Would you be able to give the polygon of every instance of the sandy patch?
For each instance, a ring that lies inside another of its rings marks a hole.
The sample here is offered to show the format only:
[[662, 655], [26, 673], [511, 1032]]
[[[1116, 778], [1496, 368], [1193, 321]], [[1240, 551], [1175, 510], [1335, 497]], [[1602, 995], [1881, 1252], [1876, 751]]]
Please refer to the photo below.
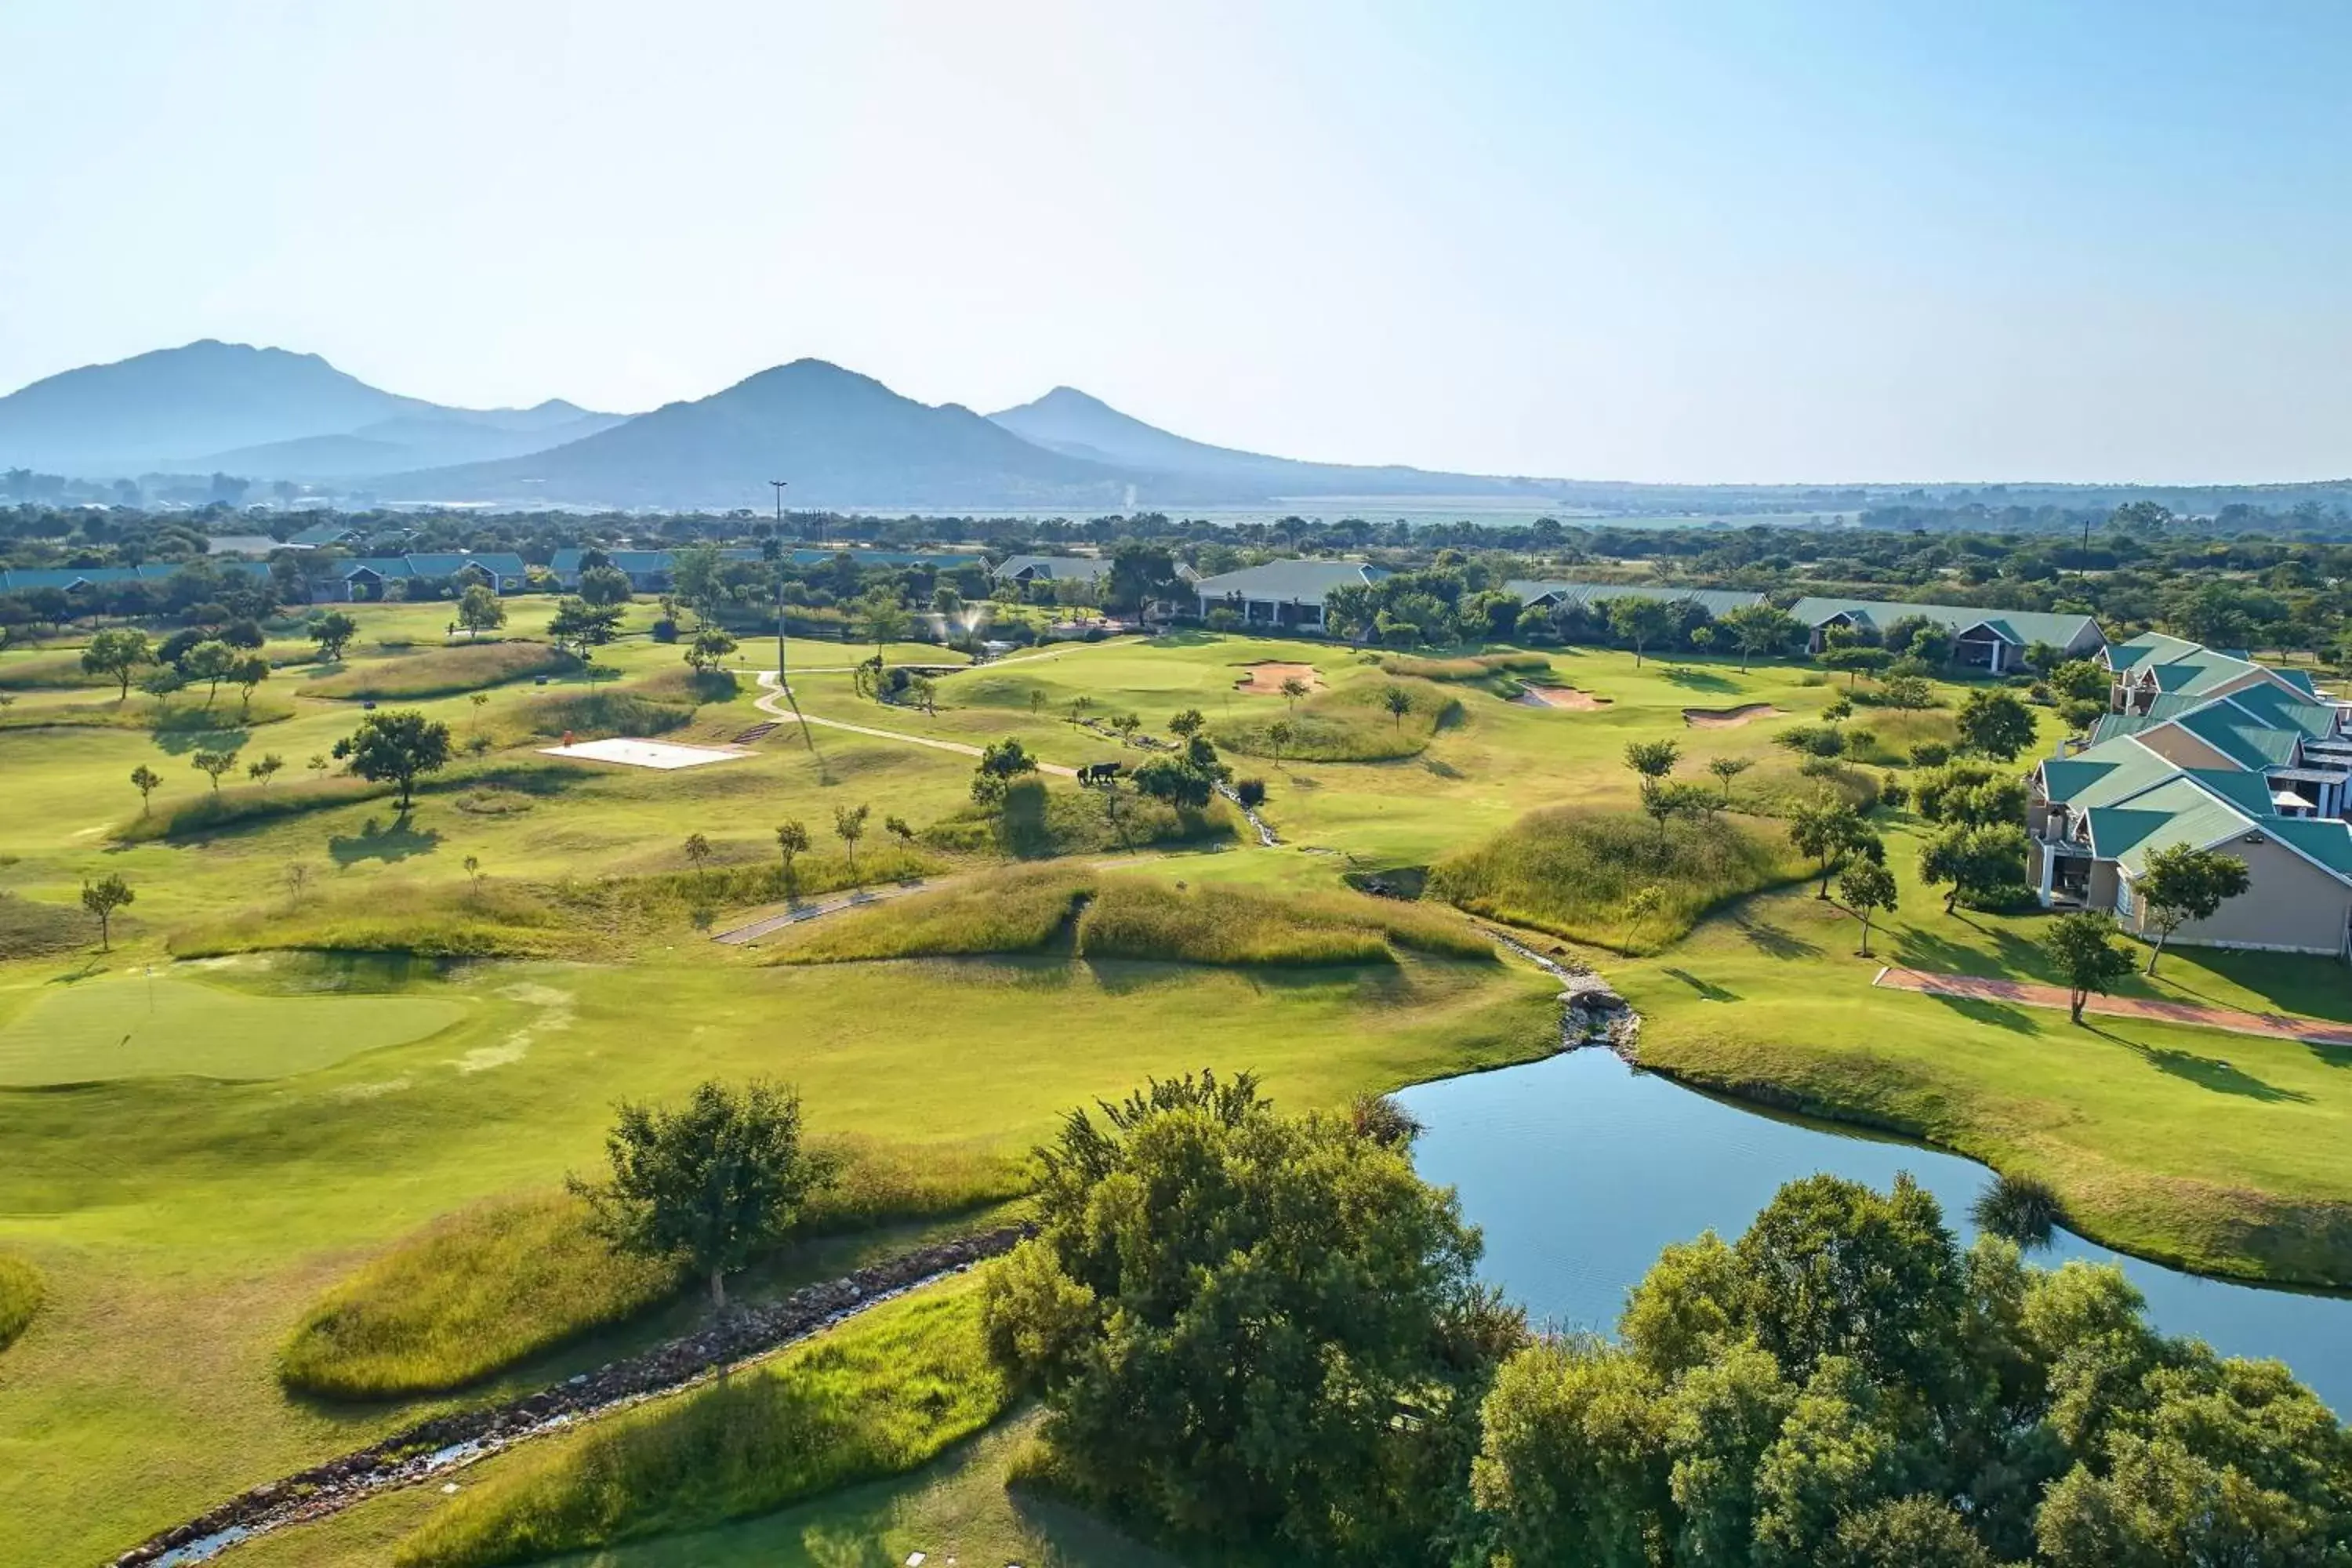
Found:
[[504, 998], [537, 1006], [555, 1008], [568, 1007], [574, 998], [571, 993], [557, 988], [522, 981], [501, 987], [496, 994]]
[[1306, 664], [1280, 662], [1264, 662], [1245, 667], [1247, 673], [1234, 685], [1236, 691], [1279, 696], [1284, 680], [1297, 679], [1307, 683], [1310, 690], [1322, 690], [1326, 684], [1313, 667]]
[[1612, 700], [1595, 696], [1572, 688], [1528, 685], [1512, 700], [1526, 706], [1579, 711], [1591, 711], [1606, 707]]
[[740, 751], [677, 744], [633, 738], [612, 738], [561, 746], [539, 748], [541, 753], [563, 758], [601, 762], [667, 771], [671, 771], [734, 760], [750, 753]]
[[1785, 711], [1769, 703], [1756, 703], [1730, 709], [1717, 710], [1685, 708], [1682, 713], [1688, 726], [1700, 729], [1724, 729], [1739, 727], [1759, 719], [1784, 715]]

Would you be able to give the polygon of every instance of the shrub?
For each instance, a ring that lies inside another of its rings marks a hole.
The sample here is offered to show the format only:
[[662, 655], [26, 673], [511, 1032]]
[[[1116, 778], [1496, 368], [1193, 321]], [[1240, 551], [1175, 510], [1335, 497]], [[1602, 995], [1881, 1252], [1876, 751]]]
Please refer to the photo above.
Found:
[[1948, 761], [1951, 755], [1951, 746], [1940, 742], [1925, 742], [1912, 747], [1911, 760], [1915, 765], [1925, 767], [1938, 767]]
[[11, 1254], [0, 1253], [0, 1351], [5, 1351], [29, 1325], [39, 1310], [46, 1297], [41, 1275], [30, 1262]]
[[641, 1408], [517, 1456], [404, 1539], [396, 1558], [402, 1568], [464, 1568], [523, 1561], [771, 1512], [803, 1498], [913, 1468], [994, 1419], [1010, 1401], [1008, 1384], [990, 1363], [982, 1337], [975, 1274], [883, 1306], [773, 1361], [686, 1396]]
[[1847, 742], [1845, 733], [1833, 724], [1795, 724], [1785, 727], [1773, 736], [1774, 743], [1810, 756], [1833, 758], [1843, 754]]
[[1969, 1214], [1979, 1228], [2029, 1247], [2047, 1246], [2053, 1239], [2055, 1228], [2067, 1223], [2065, 1208], [2054, 1187], [2032, 1175], [2003, 1173], [1974, 1201]]
[[1803, 876], [1804, 866], [1778, 832], [1759, 833], [1724, 817], [1675, 821], [1662, 827], [1637, 815], [1554, 807], [1530, 815], [1484, 845], [1451, 857], [1433, 867], [1428, 883], [1433, 895], [1500, 921], [1632, 952], [1652, 952], [1684, 935], [1706, 910], [1729, 899]]
[[1252, 777], [1238, 780], [1234, 786], [1235, 797], [1243, 807], [1253, 810], [1263, 805], [1266, 797], [1266, 786], [1263, 779]]
[[571, 657], [549, 644], [520, 641], [460, 645], [354, 666], [305, 685], [299, 690], [305, 696], [377, 700], [417, 700], [465, 692], [575, 668]]
[[1436, 681], [1475, 681], [1490, 675], [1509, 672], [1549, 674], [1553, 668], [1549, 658], [1543, 654], [1521, 652], [1454, 658], [1433, 658], [1405, 655], [1384, 656], [1378, 660], [1379, 668], [1390, 674]]

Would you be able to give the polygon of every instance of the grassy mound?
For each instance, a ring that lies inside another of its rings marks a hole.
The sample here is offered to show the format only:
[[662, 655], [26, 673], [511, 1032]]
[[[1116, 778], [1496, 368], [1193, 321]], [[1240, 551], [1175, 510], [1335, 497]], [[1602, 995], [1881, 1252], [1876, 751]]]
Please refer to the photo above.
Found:
[[213, 705], [205, 704], [200, 691], [194, 703], [176, 702], [159, 710], [152, 702], [136, 696], [125, 702], [110, 695], [100, 701], [0, 706], [0, 730], [32, 730], [53, 727], [101, 729], [177, 735], [218, 733], [283, 721], [295, 715], [291, 701], [268, 693], [266, 688], [257, 691], [248, 705], [228, 688]]
[[626, 1318], [671, 1294], [679, 1275], [674, 1265], [616, 1255], [588, 1229], [585, 1205], [565, 1194], [550, 1194], [523, 1200], [477, 1205], [448, 1216], [372, 1262], [307, 1312], [279, 1357], [279, 1376], [289, 1387], [337, 1397], [386, 1397], [455, 1389], [600, 1325]]
[[1451, 658], [1391, 655], [1378, 659], [1379, 668], [1388, 674], [1445, 682], [1476, 681], [1498, 674], [1536, 674], [1551, 672], [1550, 658], [1540, 653], [1518, 652]]
[[765, 1365], [684, 1398], [658, 1403], [507, 1459], [403, 1542], [396, 1561], [404, 1568], [475, 1568], [680, 1531], [766, 1512], [853, 1482], [908, 1470], [995, 1419], [1012, 1394], [989, 1361], [982, 1333], [976, 1276], [969, 1276], [881, 1307]]
[[[1276, 711], [1222, 721], [1212, 727], [1212, 737], [1221, 748], [1249, 755], [1274, 756], [1276, 749], [1268, 732], [1275, 722], [1287, 719], [1294, 736], [1280, 751], [1284, 759], [1304, 762], [1370, 762], [1398, 760], [1421, 753], [1438, 731], [1460, 721], [1465, 712], [1459, 698], [1440, 684], [1426, 679], [1402, 679], [1392, 681], [1358, 681], [1318, 694], [1299, 705], [1294, 716]], [[1404, 689], [1412, 706], [1401, 719], [1385, 710], [1382, 694], [1391, 684]]]
[[[137, 843], [265, 826], [286, 818], [395, 796], [396, 785], [331, 773], [318, 779], [271, 784], [236, 786], [205, 793], [177, 806], [133, 817], [113, 832], [117, 842]], [[547, 796], [584, 782], [576, 766], [532, 758], [461, 763], [417, 781], [416, 793], [420, 797], [450, 792], [474, 793], [491, 788], [509, 795]]]
[[584, 955], [588, 936], [541, 892], [525, 885], [491, 880], [474, 888], [455, 885], [392, 883], [314, 898], [289, 910], [283, 904], [261, 906], [173, 933], [168, 943], [174, 956], [190, 959], [278, 949], [359, 952], [403, 952], [431, 958], [543, 957]]
[[[683, 1280], [670, 1263], [617, 1255], [590, 1228], [587, 1206], [566, 1194], [551, 1193], [478, 1205], [453, 1214], [404, 1240], [332, 1289], [306, 1314], [279, 1355], [279, 1377], [290, 1388], [339, 1398], [390, 1398], [455, 1391], [599, 1328], [624, 1321], [673, 1296]], [[838, 1182], [812, 1200], [799, 1228], [805, 1237], [866, 1229], [887, 1222], [951, 1215], [1020, 1194], [1028, 1180], [1020, 1163], [975, 1148], [890, 1146], [863, 1137], [828, 1142], [841, 1162]]]
[[1035, 868], [983, 875], [965, 884], [840, 916], [814, 926], [776, 956], [780, 963], [814, 963], [858, 960], [1028, 952], [1045, 949], [1062, 932], [1092, 885], [1086, 874], [1061, 868]]
[[0, 1351], [5, 1351], [29, 1325], [41, 1308], [45, 1295], [42, 1278], [32, 1264], [14, 1255], [0, 1253]]
[[449, 647], [353, 666], [300, 687], [302, 695], [341, 699], [415, 700], [453, 695], [578, 668], [571, 656], [548, 644], [522, 641], [505, 641]]
[[74, 949], [88, 942], [94, 921], [78, 909], [26, 900], [14, 894], [0, 892], [0, 961], [45, 956]]
[[579, 740], [618, 736], [652, 737], [684, 726], [693, 719], [694, 708], [690, 702], [664, 700], [635, 689], [607, 687], [591, 690], [565, 692], [536, 698], [520, 706], [509, 722], [527, 740], [557, 739], [569, 732]]
[[1684, 935], [1705, 912], [1721, 901], [1802, 876], [1804, 866], [1778, 832], [1751, 828], [1727, 817], [1670, 823], [1664, 832], [1645, 816], [1556, 807], [1531, 814], [1486, 844], [1443, 860], [1431, 869], [1430, 891], [1464, 908], [1508, 922], [1631, 952], [1652, 952]]
[[816, 929], [779, 953], [776, 963], [799, 963], [1045, 951], [1060, 941], [1073, 911], [1079, 911], [1073, 951], [1086, 956], [1229, 965], [1302, 966], [1393, 963], [1392, 945], [1451, 958], [1491, 959], [1493, 947], [1452, 916], [1408, 903], [1343, 895], [1284, 896], [1217, 887], [1187, 890], [1145, 878], [1098, 875], [1077, 869], [1041, 869], [982, 878], [965, 885], [861, 911]]
[[1050, 786], [1041, 778], [1028, 777], [1012, 784], [1000, 809], [971, 806], [930, 825], [919, 836], [925, 843], [947, 851], [967, 854], [1000, 854], [1027, 858], [1111, 852], [1155, 845], [1235, 838], [1242, 831], [1239, 817], [1219, 798], [1203, 810], [1181, 809], [1124, 789], [1118, 797], [1114, 816], [1110, 795], [1099, 790]]

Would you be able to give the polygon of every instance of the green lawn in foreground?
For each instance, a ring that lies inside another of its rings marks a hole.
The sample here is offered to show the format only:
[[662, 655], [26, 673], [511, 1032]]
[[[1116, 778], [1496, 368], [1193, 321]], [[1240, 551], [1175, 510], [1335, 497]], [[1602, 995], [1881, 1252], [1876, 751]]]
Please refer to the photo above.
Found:
[[110, 973], [29, 995], [0, 994], [0, 1016], [13, 1003], [21, 1004], [0, 1027], [0, 1084], [35, 1086], [173, 1073], [223, 1079], [271, 1079], [310, 1070], [365, 1051], [419, 1039], [454, 1023], [464, 1012], [463, 1005], [437, 996], [361, 997], [263, 997], [218, 988], [194, 978], [148, 977], [133, 973]]

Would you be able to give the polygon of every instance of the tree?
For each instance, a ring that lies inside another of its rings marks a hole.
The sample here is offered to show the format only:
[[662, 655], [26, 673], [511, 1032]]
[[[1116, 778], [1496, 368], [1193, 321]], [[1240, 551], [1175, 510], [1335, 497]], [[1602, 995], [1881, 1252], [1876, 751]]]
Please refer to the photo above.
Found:
[[838, 806], [835, 808], [835, 833], [844, 843], [853, 880], [856, 878], [856, 844], [864, 835], [870, 812], [870, 805], [862, 803], [855, 808]]
[[2111, 696], [2113, 678], [2102, 665], [2092, 659], [2077, 659], [2061, 662], [2049, 675], [2049, 682], [2054, 694], [2064, 700], [2095, 702], [2104, 707]]
[[1307, 682], [1295, 675], [1285, 679], [1280, 684], [1280, 694], [1285, 698], [1290, 712], [1295, 715], [1297, 701], [1308, 695], [1311, 689]]
[[100, 926], [102, 951], [110, 952], [110, 921], [114, 913], [135, 901], [135, 894], [120, 874], [110, 874], [93, 883], [85, 879], [79, 898], [83, 908], [98, 921]]
[[683, 853], [698, 875], [703, 870], [712, 852], [712, 847], [704, 834], [697, 832], [688, 835], [682, 845]]
[[1742, 671], [1748, 669], [1751, 655], [1775, 655], [1782, 651], [1802, 629], [1793, 616], [1767, 602], [1738, 607], [1720, 616], [1717, 624], [1726, 631], [1740, 652]]
[[398, 789], [397, 807], [404, 814], [410, 807], [415, 778], [444, 767], [450, 756], [450, 732], [446, 723], [429, 720], [416, 710], [367, 714], [352, 735], [336, 742], [332, 755], [346, 762], [350, 772], [370, 782], [394, 782]]
[[1017, 738], [1005, 738], [984, 747], [970, 788], [973, 802], [992, 810], [1002, 805], [1011, 781], [1024, 774], [1037, 773], [1037, 764]]
[[159, 714], [168, 707], [169, 699], [186, 687], [186, 679], [176, 667], [165, 663], [151, 670], [139, 681], [142, 693], [153, 699]]
[[1949, 825], [1922, 848], [1919, 864], [1921, 879], [1932, 885], [1949, 884], [1944, 912], [1952, 914], [1960, 898], [1981, 903], [2022, 884], [2029, 847], [2023, 828], [2011, 824], [1987, 826]]
[[2130, 973], [2136, 965], [2128, 953], [2113, 942], [2114, 919], [2103, 910], [2079, 910], [2053, 918], [2042, 937], [2042, 946], [2068, 985], [2071, 1020], [2080, 1026], [2090, 993], [2107, 994], [2112, 983]]
[[460, 596], [456, 611], [457, 622], [468, 630], [469, 637], [478, 638], [481, 631], [499, 628], [506, 623], [507, 612], [503, 602], [493, 588], [479, 583], [468, 584]]
[[1110, 721], [1112, 727], [1119, 735], [1123, 742], [1131, 743], [1134, 736], [1140, 727], [1141, 721], [1139, 715], [1129, 712], [1113, 718]]
[[1280, 766], [1284, 750], [1295, 737], [1293, 726], [1286, 720], [1276, 720], [1267, 727], [1266, 734], [1275, 764]]
[[348, 614], [339, 610], [331, 610], [312, 620], [307, 629], [307, 635], [316, 647], [319, 658], [324, 662], [339, 662], [361, 629], [358, 622]]
[[675, 1110], [624, 1101], [606, 1143], [611, 1179], [594, 1185], [568, 1176], [568, 1187], [590, 1204], [599, 1232], [618, 1249], [637, 1256], [675, 1259], [707, 1281], [714, 1310], [726, 1309], [725, 1276], [742, 1268], [754, 1254], [789, 1233], [810, 1195], [833, 1183], [836, 1167], [830, 1156], [804, 1148], [798, 1093], [756, 1079], [739, 1092], [712, 1080], [699, 1085], [685, 1106]]
[[1859, 956], [1871, 957], [1870, 938], [1874, 915], [1880, 911], [1893, 911], [1896, 907], [1897, 889], [1895, 878], [1883, 864], [1864, 859], [1847, 866], [1839, 880], [1839, 889], [1847, 907], [1859, 918], [1863, 929]]
[[2035, 742], [2037, 729], [2032, 711], [2011, 691], [1982, 688], [1969, 694], [1955, 721], [1964, 750], [2010, 763]]
[[779, 850], [784, 884], [788, 894], [793, 889], [793, 863], [797, 855], [807, 852], [811, 847], [811, 837], [805, 826], [797, 820], [789, 820], [776, 826], [774, 833]]
[[1850, 859], [1858, 855], [1873, 859], [1883, 858], [1883, 846], [1852, 805], [1839, 798], [1826, 797], [1815, 803], [1797, 807], [1790, 819], [1788, 836], [1792, 846], [1817, 863], [1822, 882], [1816, 897], [1826, 900], [1832, 876]]
[[1908, 673], [1896, 674], [1890, 672], [1883, 687], [1882, 695], [1886, 705], [1903, 710], [1921, 710], [1935, 705], [1935, 693], [1933, 684], [1924, 676]]
[[142, 816], [149, 815], [150, 798], [153, 791], [163, 784], [163, 777], [142, 763], [134, 768], [130, 775], [130, 781], [141, 795], [142, 805]]
[[1077, 725], [1084, 713], [1092, 704], [1091, 698], [1082, 693], [1073, 695], [1069, 700], [1068, 706], [1070, 717], [1068, 721], [1074, 726]]
[[1400, 732], [1403, 719], [1413, 709], [1410, 692], [1401, 685], [1391, 683], [1384, 686], [1380, 695], [1381, 705], [1393, 719]]
[[921, 708], [928, 716], [935, 716], [937, 689], [936, 681], [928, 674], [916, 674], [908, 680], [907, 690], [909, 699]]
[[706, 625], [698, 628], [684, 653], [685, 661], [698, 673], [711, 673], [719, 669], [728, 657], [733, 654], [739, 646], [736, 638], [721, 626]]
[[1637, 668], [1642, 666], [1644, 647], [1671, 635], [1676, 624], [1674, 607], [1663, 600], [1630, 594], [1611, 599], [1605, 611], [1612, 633], [1635, 651]]
[[1818, 660], [1826, 667], [1845, 671], [1849, 676], [1849, 690], [1853, 689], [1861, 674], [1867, 673], [1875, 676], [1885, 671], [1894, 661], [1895, 656], [1884, 648], [1860, 645], [1846, 645], [1824, 649]]
[[1731, 805], [1733, 780], [1755, 765], [1752, 758], [1726, 755], [1712, 759], [1707, 764], [1707, 771], [1721, 782], [1723, 792], [1721, 805], [1727, 809]]
[[1206, 720], [1198, 709], [1188, 709], [1180, 711], [1171, 717], [1166, 727], [1181, 740], [1188, 741], [1205, 727]]
[[1157, 755], [1136, 769], [1132, 778], [1137, 791], [1173, 807], [1198, 810], [1208, 805], [1214, 792], [1214, 777], [1188, 759]]
[[723, 599], [725, 558], [718, 545], [705, 542], [683, 547], [671, 552], [671, 578], [677, 596], [694, 608], [698, 617], [708, 617]]
[[2243, 858], [2184, 843], [2151, 851], [2146, 858], [2146, 868], [2135, 886], [2145, 903], [2145, 922], [2158, 933], [2145, 972], [2153, 975], [2167, 942], [2184, 923], [2210, 919], [2225, 900], [2245, 894], [2250, 885], [2248, 868]]
[[1107, 604], [1113, 609], [1138, 613], [1155, 601], [1181, 599], [1186, 590], [1173, 556], [1165, 547], [1130, 542], [1119, 544], [1112, 553], [1107, 584]]
[[257, 652], [238, 657], [234, 662], [228, 676], [241, 689], [241, 712], [249, 712], [250, 699], [255, 689], [270, 676], [271, 667], [266, 656]]
[[911, 849], [915, 837], [915, 831], [910, 825], [903, 816], [894, 814], [886, 816], [884, 825], [886, 830], [899, 839], [903, 847]]
[[1642, 779], [1647, 781], [1661, 780], [1670, 774], [1679, 761], [1680, 752], [1678, 743], [1671, 740], [1628, 742], [1623, 753], [1625, 764]]
[[1640, 783], [1639, 798], [1642, 810], [1656, 822], [1663, 836], [1669, 821], [1677, 816], [1699, 816], [1710, 811], [1715, 804], [1712, 795], [1700, 785], [1644, 777]]
[[232, 771], [237, 763], [239, 749], [224, 750], [200, 750], [194, 752], [191, 759], [192, 764], [195, 769], [207, 774], [211, 781], [213, 791], [217, 794], [221, 776]]
[[1475, 1433], [1477, 1402], [1496, 1359], [1524, 1332], [1520, 1321], [1475, 1284], [1479, 1245], [1450, 1195], [1420, 1183], [1411, 1168], [1404, 1128], [1387, 1117], [1278, 1117], [1246, 1076], [1231, 1081], [1209, 1075], [1152, 1083], [1119, 1102], [1069, 1112], [1055, 1142], [1038, 1151], [1037, 1232], [982, 1279], [982, 1326], [992, 1359], [1045, 1410], [1041, 1437], [1083, 1498], [1120, 1500], [1164, 1531], [1231, 1545], [1279, 1545], [1282, 1561], [1393, 1563], [1444, 1561], [1435, 1537], [1449, 1523]]
[[633, 586], [626, 574], [607, 563], [583, 567], [577, 583], [577, 596], [587, 605], [598, 608], [618, 608], [629, 603], [633, 594]]
[[878, 584], [866, 593], [857, 602], [857, 615], [868, 638], [875, 643], [877, 662], [882, 661], [887, 643], [903, 638], [908, 631], [911, 622], [896, 589]]
[[584, 663], [593, 658], [593, 648], [609, 644], [618, 636], [619, 624], [625, 610], [619, 603], [594, 604], [583, 597], [567, 597], [560, 600], [549, 625], [548, 634], [559, 647], [567, 649]]
[[200, 641], [189, 648], [180, 660], [181, 672], [190, 680], [208, 681], [206, 707], [212, 707], [220, 681], [229, 677], [237, 669], [238, 655], [226, 642], [215, 638]]
[[285, 766], [283, 756], [277, 753], [266, 753], [258, 760], [247, 765], [247, 777], [266, 787], [271, 778]]
[[132, 677], [139, 668], [152, 662], [154, 657], [149, 637], [142, 632], [127, 628], [109, 628], [94, 633], [80, 657], [80, 667], [85, 673], [117, 679], [119, 690], [118, 701], [126, 700]]

